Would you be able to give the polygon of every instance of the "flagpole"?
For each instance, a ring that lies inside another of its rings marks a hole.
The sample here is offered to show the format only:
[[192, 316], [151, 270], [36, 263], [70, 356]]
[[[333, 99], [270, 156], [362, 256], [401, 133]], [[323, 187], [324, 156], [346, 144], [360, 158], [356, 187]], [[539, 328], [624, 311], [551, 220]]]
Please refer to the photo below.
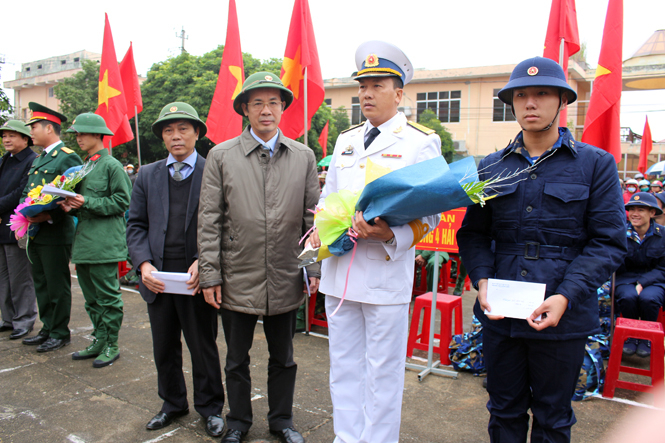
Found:
[[307, 121], [308, 111], [307, 90], [308, 92], [307, 83], [307, 72], [309, 68], [305, 67], [304, 74], [304, 142], [305, 146], [308, 146], [308, 134]]
[[139, 133], [138, 115], [136, 103], [134, 106], [135, 112], [135, 120], [136, 136], [137, 146], [138, 164], [139, 168], [141, 165], [140, 142]]
[[112, 155], [112, 139], [113, 138], [109, 137], [109, 154]]
[[[565, 40], [566, 39], [562, 38], [560, 43], [559, 60], [559, 64], [563, 69], [564, 63], [564, 50]], [[567, 79], [567, 72], [565, 72], [566, 77]]]

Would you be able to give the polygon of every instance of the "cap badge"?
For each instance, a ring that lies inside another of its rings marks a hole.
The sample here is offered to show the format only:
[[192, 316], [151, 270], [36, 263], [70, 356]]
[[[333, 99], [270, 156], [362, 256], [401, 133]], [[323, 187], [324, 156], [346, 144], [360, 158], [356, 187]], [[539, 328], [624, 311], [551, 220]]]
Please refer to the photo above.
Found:
[[375, 54], [369, 54], [366, 58], [365, 63], [365, 67], [375, 67], [379, 65], [379, 59], [377, 55]]
[[266, 75], [265, 78], [265, 80], [269, 81], [273, 81], [273, 80], [272, 76]]
[[174, 112], [178, 110], [179, 109], [175, 106], [173, 106], [170, 108], [170, 112]]
[[527, 75], [534, 76], [538, 74], [538, 72], [539, 72], [537, 67], [533, 66], [529, 68], [527, 72], [529, 74]]
[[634, 200], [636, 201], [640, 200], [640, 196], [634, 196]]
[[76, 120], [73, 120], [72, 123], [73, 126], [76, 122]]

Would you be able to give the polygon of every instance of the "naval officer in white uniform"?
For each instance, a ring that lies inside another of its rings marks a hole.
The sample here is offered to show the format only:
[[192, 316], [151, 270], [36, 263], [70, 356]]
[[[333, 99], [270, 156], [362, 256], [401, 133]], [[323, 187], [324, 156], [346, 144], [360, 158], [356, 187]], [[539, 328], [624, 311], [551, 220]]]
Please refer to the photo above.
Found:
[[[398, 442], [405, 368], [409, 304], [411, 300], [416, 243], [440, 221], [438, 215], [417, 219], [404, 226], [389, 226], [382, 220], [377, 218], [374, 225], [367, 224], [357, 212], [353, 228], [358, 234], [357, 251], [350, 271], [345, 300], [336, 314], [330, 317], [342, 298], [352, 253], [323, 260], [320, 290], [327, 295], [326, 299], [330, 344], [330, 382], [336, 443], [389, 443]], [[385, 42], [372, 41], [361, 44], [356, 53], [358, 94], [362, 111], [368, 121], [341, 133], [337, 140], [319, 206], [323, 206], [326, 196], [344, 189], [360, 191], [365, 183], [365, 172], [368, 160], [394, 170], [441, 155], [441, 141], [434, 131], [408, 121], [398, 109], [403, 93], [403, 87], [413, 77], [413, 68], [409, 60], [399, 48]], [[315, 247], [321, 243], [315, 230], [308, 241]]]

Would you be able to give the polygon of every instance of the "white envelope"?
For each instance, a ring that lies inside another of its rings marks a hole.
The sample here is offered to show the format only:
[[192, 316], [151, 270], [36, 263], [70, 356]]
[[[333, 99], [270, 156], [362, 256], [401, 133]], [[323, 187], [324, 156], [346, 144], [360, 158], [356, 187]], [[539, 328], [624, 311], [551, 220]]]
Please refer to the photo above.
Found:
[[152, 276], [165, 284], [165, 288], [164, 293], [192, 295], [193, 289], [187, 289], [187, 281], [191, 278], [191, 274], [187, 273], [153, 271]]
[[49, 185], [45, 185], [42, 189], [42, 193], [60, 197], [75, 197], [77, 194], [73, 192], [68, 191]]
[[[543, 303], [545, 296], [546, 285], [541, 283], [536, 283], [495, 279], [488, 279], [487, 296], [487, 301], [493, 311], [489, 312], [485, 311], [485, 314], [496, 315], [513, 318], [521, 319], [525, 319], [534, 312], [535, 309]], [[540, 320], [539, 316], [536, 320]]]

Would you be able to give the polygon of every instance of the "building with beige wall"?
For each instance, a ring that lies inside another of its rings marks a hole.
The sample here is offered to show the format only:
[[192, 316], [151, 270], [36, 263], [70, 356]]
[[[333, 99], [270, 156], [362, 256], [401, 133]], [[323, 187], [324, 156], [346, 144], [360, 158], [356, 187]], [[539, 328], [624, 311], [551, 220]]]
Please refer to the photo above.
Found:
[[[483, 157], [506, 146], [521, 129], [512, 116], [511, 110], [497, 98], [497, 92], [506, 84], [515, 65], [488, 66], [439, 70], [416, 69], [412, 80], [405, 88], [400, 108], [409, 120], [416, 121], [423, 110], [428, 108], [435, 112], [454, 140], [455, 147], [459, 154]], [[623, 76], [623, 91], [660, 89], [665, 88], [665, 30], [659, 30], [630, 58], [624, 61]], [[581, 139], [587, 109], [596, 72], [585, 63], [570, 59], [568, 69], [569, 84], [578, 93], [578, 100], [567, 108], [567, 125], [577, 139]], [[348, 111], [352, 125], [364, 121], [357, 95], [359, 86], [352, 76], [324, 80], [326, 103], [334, 109], [342, 107]], [[636, 172], [640, 149], [639, 137], [629, 137], [628, 131], [622, 131], [622, 150], [623, 158], [618, 167], [624, 175]], [[665, 159], [665, 143], [654, 143], [649, 164]]]
[[55, 96], [53, 87], [65, 78], [71, 77], [81, 70], [83, 60], [101, 61], [101, 54], [82, 50], [74, 53], [21, 64], [21, 71], [17, 71], [14, 80], [4, 82], [3, 87], [13, 89], [14, 93], [14, 99], [15, 117], [26, 121], [30, 115], [28, 103], [32, 101], [42, 104], [53, 109], [59, 109], [59, 101]]

